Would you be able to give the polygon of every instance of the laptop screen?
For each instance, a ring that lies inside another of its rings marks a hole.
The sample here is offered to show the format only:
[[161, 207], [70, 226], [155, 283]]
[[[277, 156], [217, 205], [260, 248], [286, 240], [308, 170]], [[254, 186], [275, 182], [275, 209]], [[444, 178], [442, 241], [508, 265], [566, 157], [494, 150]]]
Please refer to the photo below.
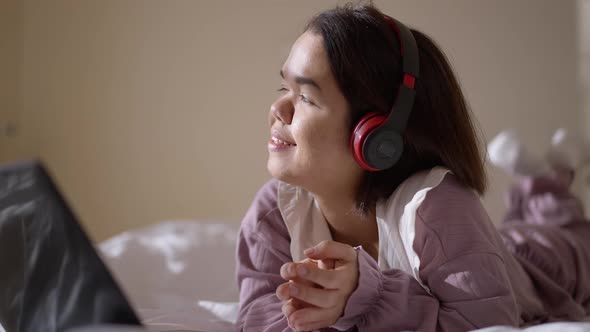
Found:
[[62, 331], [73, 327], [100, 324], [115, 324], [140, 325], [138, 317], [95, 250], [93, 245], [45, 170], [38, 161], [0, 166], [0, 323], [6, 331]]

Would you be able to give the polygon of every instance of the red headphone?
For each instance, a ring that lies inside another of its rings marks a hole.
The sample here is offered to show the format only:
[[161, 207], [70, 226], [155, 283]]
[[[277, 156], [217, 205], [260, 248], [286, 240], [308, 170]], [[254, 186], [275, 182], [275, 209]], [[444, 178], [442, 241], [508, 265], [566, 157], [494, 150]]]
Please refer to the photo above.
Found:
[[350, 140], [354, 158], [359, 165], [369, 171], [378, 171], [390, 168], [400, 159], [403, 152], [403, 141], [402, 134], [406, 126], [415, 99], [415, 82], [419, 75], [419, 55], [417, 45], [411, 31], [400, 22], [388, 16], [384, 16], [395, 32], [400, 43], [402, 61], [403, 79], [389, 114], [378, 112], [371, 112], [364, 116], [355, 127]]

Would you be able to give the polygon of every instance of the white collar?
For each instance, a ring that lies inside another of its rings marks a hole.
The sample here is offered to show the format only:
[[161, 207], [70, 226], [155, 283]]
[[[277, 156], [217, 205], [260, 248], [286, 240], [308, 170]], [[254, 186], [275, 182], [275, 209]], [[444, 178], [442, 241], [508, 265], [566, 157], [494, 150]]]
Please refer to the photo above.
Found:
[[[376, 213], [379, 231], [379, 265], [383, 268], [390, 268], [401, 264], [406, 265], [401, 257], [406, 256], [413, 242], [415, 213], [429, 190], [439, 185], [449, 170], [441, 167], [436, 167], [428, 171], [419, 172], [404, 181], [394, 192], [388, 200], [377, 204]], [[291, 240], [290, 248], [293, 261], [299, 261], [305, 259], [304, 250], [315, 245], [324, 240], [333, 240], [327, 223], [313, 194], [300, 187], [279, 181], [278, 192], [278, 206], [289, 233]], [[404, 246], [400, 247], [400, 242], [404, 242]]]
[[[419, 276], [420, 266], [420, 258], [413, 248], [415, 233], [415, 223], [417, 210], [426, 197], [427, 192], [439, 185], [450, 170], [440, 167], [436, 167], [428, 171], [419, 172], [406, 179], [394, 192], [387, 201], [377, 203], [376, 210], [379, 238], [379, 249], [378, 264], [381, 270], [400, 269], [412, 275], [422, 286], [426, 291], [430, 291], [424, 284]], [[290, 249], [293, 261], [297, 262], [305, 259], [304, 250], [313, 246], [324, 240], [333, 240], [327, 223], [313, 194], [302, 188], [279, 181], [278, 192], [278, 206], [291, 238]]]

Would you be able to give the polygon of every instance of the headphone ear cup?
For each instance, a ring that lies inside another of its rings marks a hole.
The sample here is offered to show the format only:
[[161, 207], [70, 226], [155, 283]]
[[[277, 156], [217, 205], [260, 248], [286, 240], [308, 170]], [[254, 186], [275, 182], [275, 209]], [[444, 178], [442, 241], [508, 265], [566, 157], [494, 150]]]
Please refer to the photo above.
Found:
[[384, 170], [390, 168], [396, 164], [401, 157], [403, 150], [403, 137], [396, 131], [385, 127], [381, 127], [373, 130], [365, 140], [363, 146], [363, 153], [365, 162], [373, 168], [379, 170]]
[[381, 169], [371, 166], [365, 158], [365, 153], [364, 148], [366, 139], [377, 128], [378, 128], [386, 121], [387, 117], [384, 113], [372, 112], [363, 117], [357, 124], [354, 129], [351, 138], [351, 145], [353, 156], [356, 162], [363, 168], [370, 171], [377, 171]]

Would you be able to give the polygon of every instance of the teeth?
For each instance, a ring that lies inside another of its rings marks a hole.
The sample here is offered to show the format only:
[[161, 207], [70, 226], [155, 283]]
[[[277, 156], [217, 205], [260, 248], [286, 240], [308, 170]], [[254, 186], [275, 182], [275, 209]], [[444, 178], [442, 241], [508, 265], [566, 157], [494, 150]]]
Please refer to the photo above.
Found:
[[288, 143], [281, 140], [273, 136], [272, 138], [273, 142], [277, 143], [278, 144], [287, 145], [291, 146], [295, 144]]

